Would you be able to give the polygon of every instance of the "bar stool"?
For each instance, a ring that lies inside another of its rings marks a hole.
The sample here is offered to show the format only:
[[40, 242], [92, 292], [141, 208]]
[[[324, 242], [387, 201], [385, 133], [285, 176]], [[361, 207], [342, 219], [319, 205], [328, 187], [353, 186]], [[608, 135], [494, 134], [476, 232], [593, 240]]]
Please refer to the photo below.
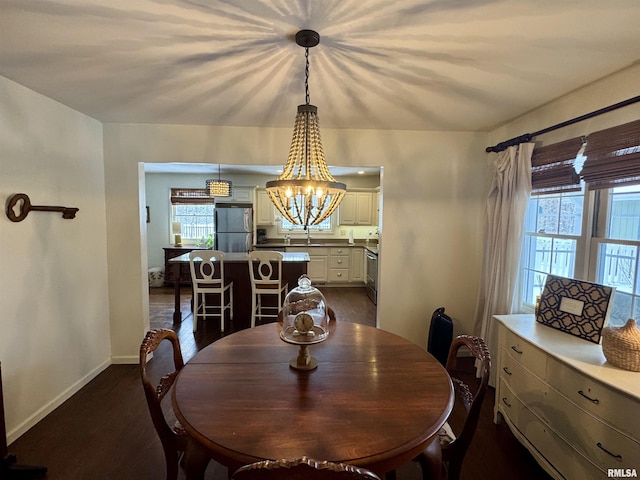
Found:
[[[229, 309], [230, 321], [233, 320], [233, 281], [225, 283], [224, 270], [224, 253], [216, 250], [197, 250], [189, 253], [191, 277], [192, 281], [194, 302], [193, 311], [193, 331], [196, 332], [199, 316], [204, 320], [208, 317], [220, 317], [220, 332], [224, 332], [225, 311]], [[213, 304], [207, 302], [207, 295], [209, 295], [209, 302], [212, 302], [211, 295], [220, 295], [220, 302]], [[228, 290], [228, 301], [224, 299], [225, 295]]]
[[[288, 283], [282, 283], [282, 253], [275, 251], [260, 251], [256, 250], [249, 253], [248, 260], [252, 293], [251, 322], [251, 327], [255, 327], [256, 315], [261, 323], [263, 317], [277, 319], [284, 299], [288, 292]], [[271, 295], [276, 297], [277, 304], [273, 305], [263, 305], [263, 295]]]

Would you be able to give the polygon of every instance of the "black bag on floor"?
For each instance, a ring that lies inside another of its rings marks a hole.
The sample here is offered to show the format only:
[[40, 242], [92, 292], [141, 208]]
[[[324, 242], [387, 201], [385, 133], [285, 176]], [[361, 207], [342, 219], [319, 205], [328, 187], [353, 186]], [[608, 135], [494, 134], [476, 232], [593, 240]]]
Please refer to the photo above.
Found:
[[429, 332], [427, 350], [445, 367], [449, 351], [453, 338], [453, 320], [445, 312], [445, 307], [440, 307], [433, 312]]

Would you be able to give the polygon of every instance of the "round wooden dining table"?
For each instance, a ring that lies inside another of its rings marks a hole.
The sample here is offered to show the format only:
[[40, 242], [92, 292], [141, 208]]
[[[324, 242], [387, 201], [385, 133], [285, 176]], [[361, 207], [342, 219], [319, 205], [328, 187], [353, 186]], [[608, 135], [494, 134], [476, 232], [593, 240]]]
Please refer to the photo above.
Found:
[[320, 460], [346, 463], [367, 468], [381, 475], [408, 462], [427, 446], [448, 418], [453, 405], [453, 387], [448, 373], [427, 351], [399, 336], [374, 327], [338, 321], [332, 322], [327, 340], [310, 347], [310, 353], [318, 362], [318, 367], [310, 371], [295, 370], [289, 366], [290, 359], [297, 356], [298, 347], [281, 341], [279, 334], [280, 324], [272, 323], [239, 331], [216, 341], [196, 354], [179, 373], [172, 395], [173, 406], [176, 416], [191, 437], [184, 464], [188, 480], [203, 478], [207, 462], [213, 459], [228, 467], [231, 472], [243, 465], [265, 459], [297, 458], [304, 455]]

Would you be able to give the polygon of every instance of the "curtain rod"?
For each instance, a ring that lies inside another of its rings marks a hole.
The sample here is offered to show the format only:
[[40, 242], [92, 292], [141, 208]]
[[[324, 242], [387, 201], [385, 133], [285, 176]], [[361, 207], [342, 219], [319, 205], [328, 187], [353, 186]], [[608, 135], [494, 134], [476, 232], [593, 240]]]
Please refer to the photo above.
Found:
[[560, 123], [537, 131], [532, 133], [527, 133], [486, 148], [485, 152], [493, 152], [497, 153], [507, 149], [508, 147], [530, 142], [534, 137], [581, 121], [589, 119], [594, 117], [632, 104], [640, 101], [640, 95], [626, 100], [577, 117]]

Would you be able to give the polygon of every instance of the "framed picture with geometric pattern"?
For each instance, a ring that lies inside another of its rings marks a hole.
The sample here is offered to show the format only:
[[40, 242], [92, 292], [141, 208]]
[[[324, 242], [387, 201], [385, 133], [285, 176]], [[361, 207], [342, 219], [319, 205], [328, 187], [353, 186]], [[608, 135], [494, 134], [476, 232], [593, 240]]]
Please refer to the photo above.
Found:
[[594, 343], [600, 343], [602, 329], [608, 321], [611, 305], [611, 301], [615, 288], [584, 281], [566, 278], [552, 275], [548, 275], [540, 300], [536, 321], [540, 323]]

